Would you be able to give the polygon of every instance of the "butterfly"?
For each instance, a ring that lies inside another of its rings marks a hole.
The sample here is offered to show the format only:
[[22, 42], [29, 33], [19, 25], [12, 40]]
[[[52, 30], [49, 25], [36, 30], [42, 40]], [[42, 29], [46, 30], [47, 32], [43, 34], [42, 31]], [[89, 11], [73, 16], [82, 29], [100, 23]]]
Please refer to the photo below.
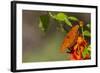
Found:
[[76, 26], [73, 26], [70, 30], [65, 36], [60, 48], [60, 50], [62, 53], [66, 53], [66, 50], [70, 48], [76, 43], [79, 33], [78, 29], [79, 31], [79, 25], [74, 25]]

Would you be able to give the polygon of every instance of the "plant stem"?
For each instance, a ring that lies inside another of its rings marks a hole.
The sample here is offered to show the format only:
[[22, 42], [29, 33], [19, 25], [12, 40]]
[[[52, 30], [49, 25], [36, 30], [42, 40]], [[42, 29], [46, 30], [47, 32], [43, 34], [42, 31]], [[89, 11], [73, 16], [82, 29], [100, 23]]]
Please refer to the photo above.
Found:
[[48, 13], [52, 18], [56, 18], [51, 14], [53, 13], [49, 12]]
[[82, 33], [83, 39], [84, 37], [84, 32], [83, 27], [81, 27]]

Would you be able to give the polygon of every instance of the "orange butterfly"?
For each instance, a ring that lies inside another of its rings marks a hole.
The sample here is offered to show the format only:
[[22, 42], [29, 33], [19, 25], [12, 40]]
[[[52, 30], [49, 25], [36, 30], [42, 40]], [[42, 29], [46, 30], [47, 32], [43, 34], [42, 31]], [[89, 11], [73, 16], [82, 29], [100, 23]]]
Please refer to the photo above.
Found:
[[78, 34], [79, 25], [76, 25], [71, 28], [71, 29], [66, 35], [62, 43], [60, 50], [61, 52], [66, 53], [66, 49], [67, 49], [73, 46], [77, 40], [78, 36], [79, 32]]

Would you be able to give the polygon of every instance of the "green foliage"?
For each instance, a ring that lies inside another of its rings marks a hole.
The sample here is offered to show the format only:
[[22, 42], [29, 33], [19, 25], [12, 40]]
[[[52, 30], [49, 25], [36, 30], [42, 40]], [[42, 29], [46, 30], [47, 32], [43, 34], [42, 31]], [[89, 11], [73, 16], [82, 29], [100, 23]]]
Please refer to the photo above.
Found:
[[53, 18], [59, 21], [65, 21], [65, 19], [67, 16], [63, 13], [58, 13], [55, 15], [54, 15], [50, 12], [49, 11], [49, 15]]
[[49, 17], [50, 17], [58, 21], [59, 22], [61, 23], [58, 25], [62, 26], [60, 28], [61, 31], [65, 31], [63, 27], [62, 21], [63, 22], [67, 25], [71, 27], [72, 27], [72, 25], [71, 21], [78, 21], [78, 19], [76, 17], [72, 16], [68, 16], [64, 13], [60, 12], [60, 13], [53, 14], [52, 12], [49, 12], [49, 15], [44, 15], [40, 16], [40, 22], [39, 27], [42, 31], [46, 32], [48, 28], [49, 24]]
[[73, 16], [69, 16], [68, 19], [74, 21], [78, 21], [78, 19], [77, 18]]
[[52, 18], [58, 20], [56, 21], [65, 22], [68, 26], [72, 26], [71, 22], [69, 21], [68, 16], [63, 13], [57, 13], [56, 15], [52, 15], [52, 13], [50, 11], [49, 14]]
[[91, 35], [89, 31], [85, 30], [86, 31], [83, 31], [84, 36], [86, 36], [90, 37]]
[[66, 21], [64, 20], [68, 17], [63, 13], [57, 13], [59, 14], [55, 15], [55, 19], [59, 21]]
[[66, 17], [65, 22], [66, 24], [70, 26], [72, 26], [72, 24]]
[[46, 32], [48, 28], [49, 24], [49, 16], [47, 15], [42, 15], [41, 17], [40, 15], [40, 19], [39, 28], [44, 32]]
[[82, 53], [82, 57], [85, 58], [87, 56], [85, 55], [90, 55], [90, 49], [89, 51], [90, 46], [90, 45], [86, 47]]

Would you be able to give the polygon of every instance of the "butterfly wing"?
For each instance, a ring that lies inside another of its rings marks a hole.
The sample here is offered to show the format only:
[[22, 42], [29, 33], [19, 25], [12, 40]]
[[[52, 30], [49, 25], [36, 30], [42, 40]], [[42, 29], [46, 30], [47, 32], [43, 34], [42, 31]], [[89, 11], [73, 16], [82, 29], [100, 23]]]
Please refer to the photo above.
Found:
[[76, 41], [78, 37], [78, 33], [79, 25], [76, 25], [71, 28], [71, 29], [66, 35], [63, 41], [61, 46], [60, 51], [64, 53], [65, 52], [67, 51], [65, 50], [73, 46]]

